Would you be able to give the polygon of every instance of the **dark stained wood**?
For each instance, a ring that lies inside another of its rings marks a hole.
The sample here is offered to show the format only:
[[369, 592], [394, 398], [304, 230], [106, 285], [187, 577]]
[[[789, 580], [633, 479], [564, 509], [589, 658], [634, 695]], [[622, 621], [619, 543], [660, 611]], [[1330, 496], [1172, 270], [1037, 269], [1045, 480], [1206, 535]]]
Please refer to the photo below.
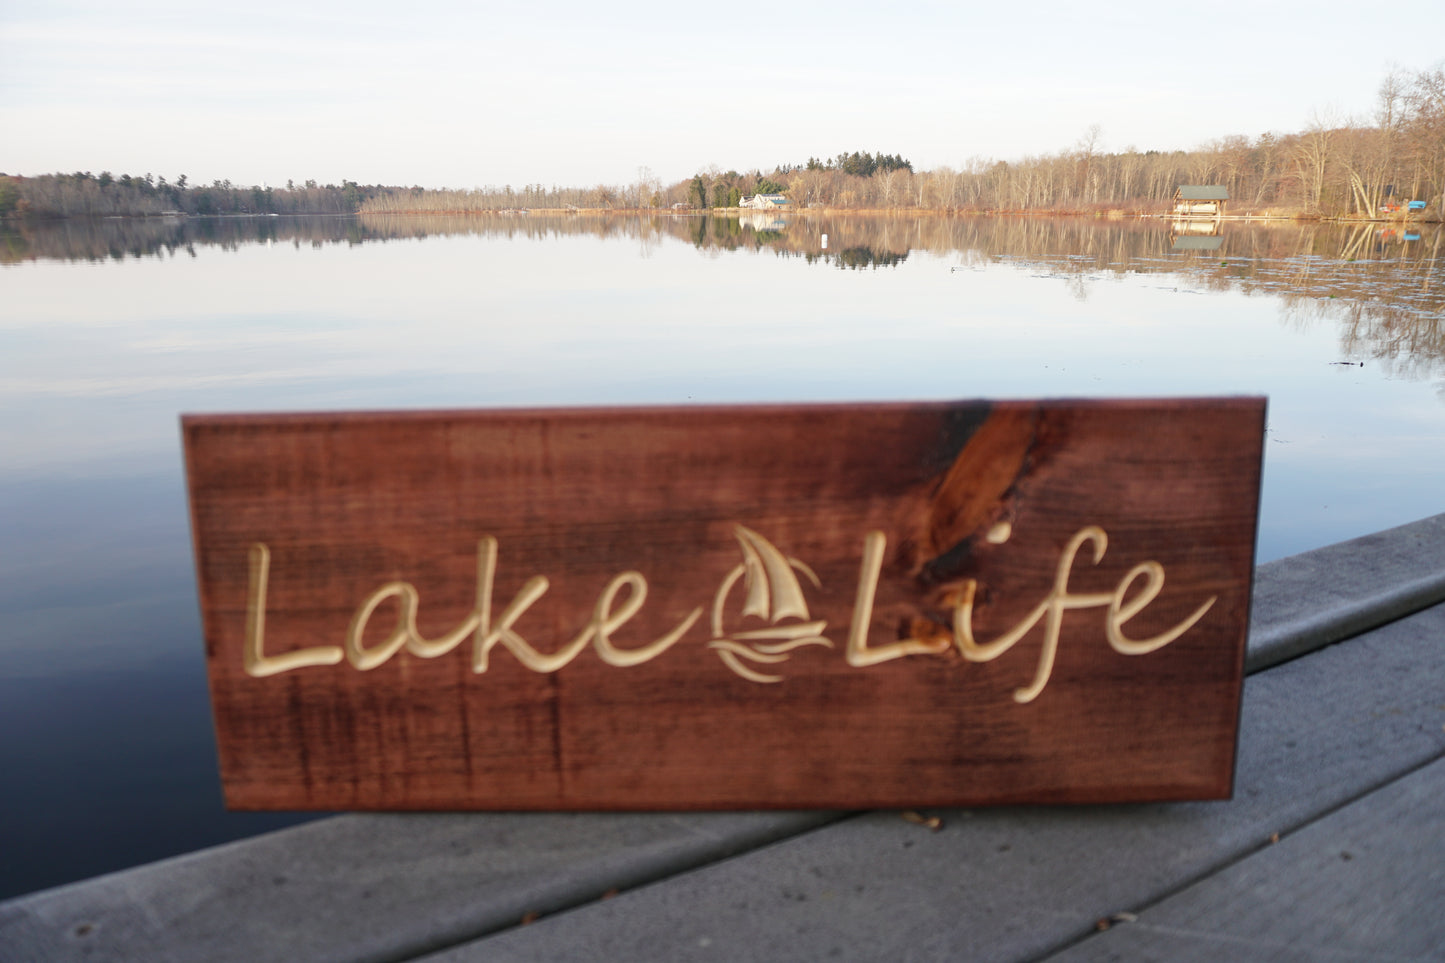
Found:
[[[1260, 477], [1263, 399], [984, 403], [200, 416], [183, 418], [198, 574], [223, 781], [232, 808], [638, 809], [904, 806], [1222, 798], [1231, 790]], [[414, 593], [415, 639], [434, 642], [460, 627], [456, 647], [434, 655], [416, 640], [372, 668], [361, 669], [341, 651], [363, 601], [390, 585], [358, 637], [362, 650], [383, 650]], [[249, 610], [256, 615], [259, 545], [265, 545], [264, 657], [311, 649], [331, 661], [258, 676], [245, 670]], [[1137, 604], [1151, 577], [1136, 573], [1114, 625], [1131, 640], [1164, 634], [1213, 603], [1173, 641], [1145, 654], [1124, 654], [1109, 644], [1110, 598], [1133, 568], [1151, 561], [1165, 578], [1152, 602]], [[915, 653], [872, 664], [848, 653], [862, 584], [874, 586], [867, 649], [910, 640]], [[985, 662], [966, 659], [957, 638], [963, 611], [980, 646], [1039, 616], [1015, 644]], [[1045, 602], [1088, 595], [1093, 603], [1060, 612], [1056, 657], [1043, 687], [1036, 684], [1050, 617]], [[589, 632], [562, 667], [521, 662], [519, 639], [542, 660]], [[547, 589], [508, 626], [505, 611], [538, 575]], [[793, 647], [748, 635], [810, 624]], [[496, 553], [490, 607], [478, 601], [490, 545]], [[634, 665], [614, 664], [662, 638], [658, 652]], [[1107, 548], [1095, 564], [1090, 526], [1107, 534]], [[491, 632], [484, 671], [476, 671], [477, 640]], [[1062, 577], [1060, 559], [1071, 539], [1081, 547]], [[792, 581], [807, 611], [786, 607]], [[864, 563], [881, 543], [875, 583]], [[624, 620], [640, 584], [646, 599]], [[743, 612], [751, 597], [769, 616]]]

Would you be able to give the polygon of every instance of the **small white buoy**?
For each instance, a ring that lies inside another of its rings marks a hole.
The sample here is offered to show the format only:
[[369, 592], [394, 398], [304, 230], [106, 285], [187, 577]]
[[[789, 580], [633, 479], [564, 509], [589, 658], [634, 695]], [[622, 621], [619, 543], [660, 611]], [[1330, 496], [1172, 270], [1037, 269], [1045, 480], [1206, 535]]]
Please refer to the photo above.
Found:
[[828, 235], [825, 233], [821, 235], [821, 245], [823, 249], [826, 249], [828, 245]]

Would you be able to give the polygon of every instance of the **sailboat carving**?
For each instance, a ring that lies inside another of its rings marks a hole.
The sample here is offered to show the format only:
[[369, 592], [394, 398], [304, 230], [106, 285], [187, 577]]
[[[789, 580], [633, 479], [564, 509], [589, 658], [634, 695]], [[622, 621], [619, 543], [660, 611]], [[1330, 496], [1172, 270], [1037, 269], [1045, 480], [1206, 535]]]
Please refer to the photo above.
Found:
[[[762, 683], [779, 683], [783, 677], [758, 671], [744, 664], [742, 659], [761, 664], [777, 664], [788, 660], [790, 651], [806, 645], [833, 645], [821, 635], [827, 621], [811, 619], [796, 572], [801, 572], [819, 589], [821, 584], [816, 574], [803, 562], [785, 555], [758, 533], [738, 524], [735, 534], [743, 553], [743, 562], [730, 571], [718, 588], [711, 613], [711, 626], [714, 638], [709, 645], [730, 669], [743, 678]], [[724, 605], [739, 580], [743, 580], [745, 592], [742, 614], [766, 620], [770, 625], [766, 628], [726, 633], [723, 624]], [[785, 619], [802, 620], [781, 625]]]

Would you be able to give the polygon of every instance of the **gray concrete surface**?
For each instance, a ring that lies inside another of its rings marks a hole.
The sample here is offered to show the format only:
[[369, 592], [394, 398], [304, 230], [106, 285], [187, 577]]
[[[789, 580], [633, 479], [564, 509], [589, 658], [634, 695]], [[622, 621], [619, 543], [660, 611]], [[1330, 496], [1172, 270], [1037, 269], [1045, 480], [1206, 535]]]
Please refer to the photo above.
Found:
[[[1419, 807], [1418, 779], [1434, 778], [1445, 750], [1445, 605], [1444, 515], [1259, 567], [1256, 577], [1235, 799], [1220, 803], [944, 811], [938, 833], [894, 813], [538, 814], [368, 814], [335, 818], [0, 903], [0, 960], [427, 960], [646, 959], [1036, 960], [1058, 952], [1068, 960], [1218, 955], [1191, 927], [1226, 938], [1253, 939], [1283, 960], [1297, 958], [1282, 931], [1226, 927], [1230, 891], [1327, 851], [1332, 833], [1359, 832], [1361, 852], [1381, 827], [1418, 818], [1419, 843], [1345, 869], [1328, 899], [1347, 900], [1351, 886], [1380, 887], [1381, 866], [1445, 864], [1438, 817]], [[1439, 877], [1413, 871], [1391, 877], [1402, 906], [1432, 896]], [[1362, 941], [1360, 952], [1400, 950], [1409, 959], [1417, 944]], [[1119, 914], [1139, 917], [1096, 934], [1095, 922]], [[1436, 930], [1424, 927], [1415, 934], [1427, 948]], [[1286, 915], [1294, 904], [1284, 894], [1276, 909]]]

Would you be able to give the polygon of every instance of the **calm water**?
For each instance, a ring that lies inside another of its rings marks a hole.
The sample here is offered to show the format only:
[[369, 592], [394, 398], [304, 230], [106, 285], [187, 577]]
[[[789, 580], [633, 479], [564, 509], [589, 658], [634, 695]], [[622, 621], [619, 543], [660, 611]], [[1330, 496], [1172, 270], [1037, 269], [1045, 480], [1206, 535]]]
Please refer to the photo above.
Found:
[[295, 814], [227, 814], [221, 809], [191, 562], [177, 421], [180, 412], [304, 409], [1264, 393], [1271, 397], [1258, 559], [1264, 561], [1445, 510], [1445, 271], [1439, 230], [1229, 224], [1212, 236], [1155, 220], [794, 218], [785, 221], [714, 218], [293, 218], [76, 222], [42, 228], [0, 228], [0, 898], [294, 822]]

